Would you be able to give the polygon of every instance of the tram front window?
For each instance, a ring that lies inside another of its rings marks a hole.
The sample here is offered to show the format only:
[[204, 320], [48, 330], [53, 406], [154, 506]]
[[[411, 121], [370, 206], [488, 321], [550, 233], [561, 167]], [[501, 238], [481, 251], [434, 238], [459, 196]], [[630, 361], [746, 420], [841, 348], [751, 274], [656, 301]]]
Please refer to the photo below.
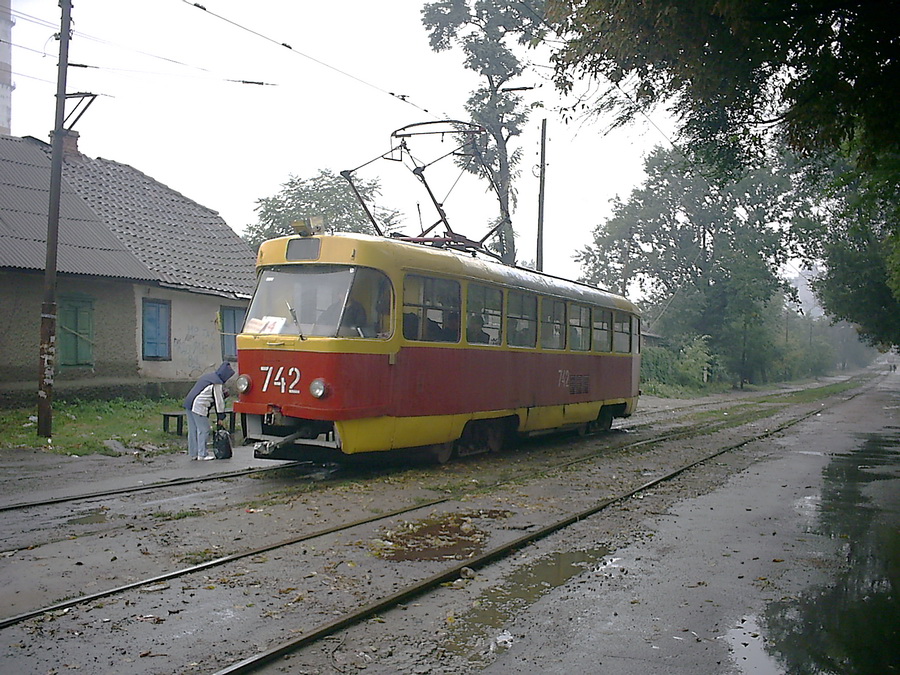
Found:
[[261, 271], [254, 296], [249, 307], [243, 333], [336, 337], [387, 338], [391, 332], [392, 287], [387, 277], [380, 271], [364, 268], [328, 265], [299, 265], [265, 269]]

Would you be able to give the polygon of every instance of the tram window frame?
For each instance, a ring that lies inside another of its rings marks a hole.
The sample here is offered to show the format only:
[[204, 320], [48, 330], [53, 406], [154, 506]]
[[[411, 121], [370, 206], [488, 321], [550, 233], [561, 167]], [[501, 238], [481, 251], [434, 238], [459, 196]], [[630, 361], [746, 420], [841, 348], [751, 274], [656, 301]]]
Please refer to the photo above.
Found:
[[641, 318], [637, 316], [632, 316], [632, 329], [633, 339], [632, 344], [634, 353], [640, 354], [642, 350]]
[[318, 260], [320, 256], [321, 244], [321, 240], [317, 238], [303, 237], [288, 240], [285, 252], [285, 260], [289, 262], [306, 261], [311, 261]]
[[477, 344], [498, 346], [502, 344], [503, 332], [503, 291], [498, 288], [475, 283], [468, 283], [466, 291], [466, 341], [470, 344]]
[[613, 311], [605, 308], [595, 307], [592, 310], [592, 347], [593, 351], [607, 353], [612, 352], [612, 343]]
[[[405, 274], [403, 284], [403, 304], [402, 317], [404, 338], [411, 341], [432, 342], [447, 342], [458, 343], [460, 338], [461, 294], [459, 281], [451, 279], [414, 274]], [[455, 314], [455, 326], [453, 320]]]
[[566, 341], [567, 309], [565, 301], [546, 297], [541, 297], [541, 345], [542, 349], [561, 350], [566, 349]]
[[538, 309], [538, 297], [534, 294], [510, 290], [507, 295], [506, 320], [506, 342], [509, 347], [530, 348], [535, 348], [537, 343]]
[[568, 324], [568, 341], [569, 349], [573, 351], [590, 351], [591, 347], [591, 308], [587, 306], [573, 303], [569, 305]]
[[630, 353], [632, 349], [631, 316], [625, 313], [616, 311], [613, 317], [613, 351], [616, 353]]

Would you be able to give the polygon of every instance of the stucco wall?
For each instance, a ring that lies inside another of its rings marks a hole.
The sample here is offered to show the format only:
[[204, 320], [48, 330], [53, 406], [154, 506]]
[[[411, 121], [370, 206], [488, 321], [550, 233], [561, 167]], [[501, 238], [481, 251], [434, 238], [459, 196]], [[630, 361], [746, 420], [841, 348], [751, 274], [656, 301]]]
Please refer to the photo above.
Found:
[[[215, 369], [223, 359], [220, 333], [216, 321], [221, 306], [247, 306], [248, 302], [152, 287], [135, 286], [135, 306], [140, 308], [144, 298], [169, 301], [171, 305], [171, 361], [140, 360], [140, 376], [148, 378], [177, 379], [195, 379], [204, 373]], [[139, 355], [142, 350], [142, 338], [139, 330], [135, 336], [135, 347]]]
[[[133, 336], [136, 324], [136, 316], [131, 283], [59, 274], [57, 281], [57, 300], [69, 295], [90, 298], [93, 303], [93, 367], [57, 367], [57, 379], [74, 379], [97, 377], [135, 377], [138, 373], [138, 363]], [[0, 382], [36, 381], [39, 369], [40, 317], [44, 280], [42, 274], [0, 271]]]
[[[223, 360], [221, 340], [216, 321], [221, 306], [246, 307], [248, 302], [167, 289], [129, 282], [65, 275], [59, 275], [57, 296], [72, 295], [89, 298], [93, 304], [93, 367], [57, 367], [57, 380], [126, 379], [192, 380], [218, 366]], [[0, 384], [37, 381], [39, 369], [40, 314], [43, 291], [43, 274], [0, 270]], [[143, 359], [141, 325], [143, 297], [171, 302], [171, 360], [155, 361]]]

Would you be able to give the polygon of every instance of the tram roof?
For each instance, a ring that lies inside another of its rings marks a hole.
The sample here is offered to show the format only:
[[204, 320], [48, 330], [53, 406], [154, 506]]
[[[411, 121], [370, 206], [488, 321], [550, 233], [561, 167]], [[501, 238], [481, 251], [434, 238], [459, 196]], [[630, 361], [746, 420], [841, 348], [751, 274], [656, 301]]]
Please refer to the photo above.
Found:
[[[267, 241], [259, 248], [257, 267], [279, 264], [349, 264], [378, 268], [387, 272], [412, 271], [494, 283], [508, 287], [566, 299], [639, 313], [637, 306], [622, 296], [607, 290], [523, 268], [504, 265], [495, 261], [476, 257], [472, 254], [404, 240], [351, 233], [338, 233], [325, 235], [283, 237]], [[288, 242], [300, 239], [316, 239], [321, 241], [318, 257], [314, 259], [287, 259]]]

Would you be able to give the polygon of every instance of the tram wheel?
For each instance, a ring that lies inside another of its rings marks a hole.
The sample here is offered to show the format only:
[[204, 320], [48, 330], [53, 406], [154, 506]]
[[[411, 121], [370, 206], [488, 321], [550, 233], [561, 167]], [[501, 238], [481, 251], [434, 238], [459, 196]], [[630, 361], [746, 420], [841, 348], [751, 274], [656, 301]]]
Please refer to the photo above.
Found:
[[443, 465], [447, 463], [452, 459], [454, 452], [454, 444], [451, 442], [431, 445], [429, 449], [430, 451], [431, 457], [436, 464]]
[[612, 412], [604, 409], [601, 409], [600, 413], [595, 423], [594, 429], [597, 431], [608, 431], [611, 429], [613, 422], [613, 416]]
[[502, 450], [506, 442], [506, 433], [505, 426], [502, 420], [489, 420], [484, 431], [485, 443], [488, 452], [495, 453]]

